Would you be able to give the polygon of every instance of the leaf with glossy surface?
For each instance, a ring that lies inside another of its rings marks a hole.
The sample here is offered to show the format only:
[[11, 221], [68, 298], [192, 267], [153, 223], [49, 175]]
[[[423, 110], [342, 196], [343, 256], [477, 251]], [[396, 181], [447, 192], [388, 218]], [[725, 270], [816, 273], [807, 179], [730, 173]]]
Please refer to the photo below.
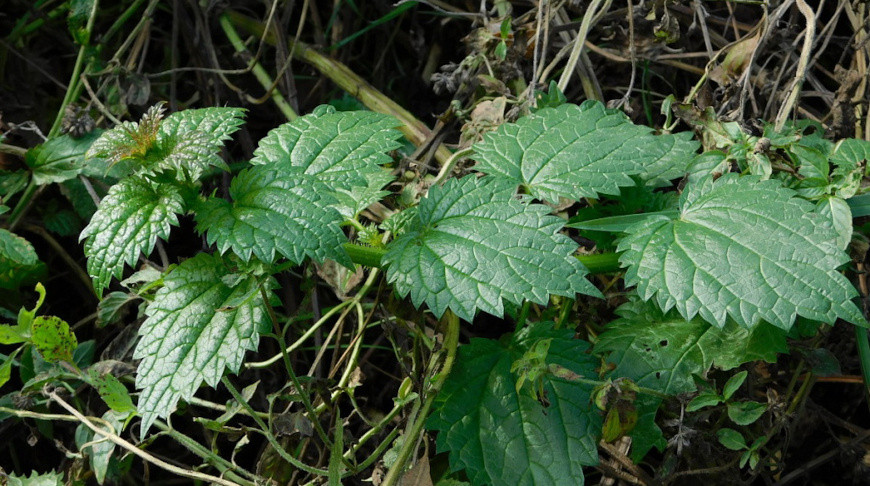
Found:
[[852, 220], [853, 218], [850, 206], [843, 198], [836, 196], [826, 196], [817, 202], [816, 210], [822, 217], [832, 225], [837, 235], [836, 240], [841, 250], [846, 250], [852, 239], [853, 227]]
[[[180, 160], [176, 167], [195, 168], [192, 175], [198, 177], [210, 164], [228, 171], [228, 167], [219, 155], [224, 143], [231, 139], [231, 135], [238, 130], [244, 121], [245, 109], [230, 107], [211, 107], [207, 108], [186, 110], [173, 113], [162, 121], [158, 135], [158, 140], [186, 141], [173, 151]], [[202, 136], [192, 138], [185, 135], [195, 132]], [[188, 152], [192, 155], [189, 159], [179, 156]]]
[[256, 349], [260, 333], [267, 328], [268, 322], [257, 279], [247, 274], [232, 287], [226, 284], [226, 277], [234, 275], [233, 269], [219, 256], [201, 253], [183, 262], [164, 277], [164, 287], [160, 289], [146, 311], [148, 317], [139, 330], [141, 337], [134, 354], [134, 359], [141, 359], [137, 372], [136, 387], [142, 390], [138, 400], [138, 408], [143, 418], [141, 433], [143, 437], [156, 418], [169, 416], [180, 399], [190, 400], [203, 381], [214, 388], [227, 369], [235, 373], [241, 364], [246, 351]]
[[439, 431], [437, 442], [439, 452], [448, 451], [452, 470], [465, 468], [473, 484], [511, 485], [583, 484], [583, 467], [598, 463], [597, 441], [601, 433], [601, 418], [590, 399], [592, 386], [547, 375], [541, 380], [550, 406], [545, 407], [527, 393], [517, 394], [516, 377], [510, 366], [541, 340], [551, 339], [546, 362], [560, 366], [582, 377], [596, 378], [597, 360], [586, 353], [587, 343], [573, 338], [573, 331], [552, 329], [553, 323], [535, 323], [514, 336], [508, 335], [500, 340], [472, 339], [471, 343], [460, 348], [456, 362], [435, 403], [435, 410], [427, 423], [428, 427]]
[[483, 142], [474, 145], [476, 169], [487, 174], [508, 180], [527, 189], [534, 197], [555, 202], [561, 197], [576, 200], [582, 197], [597, 197], [599, 193], [619, 195], [619, 187], [634, 185], [631, 175], [640, 175], [654, 185], [669, 177], [679, 177], [689, 163], [698, 145], [685, 135], [671, 135], [655, 136], [650, 128], [633, 124], [623, 113], [605, 108], [600, 102], [588, 101], [579, 106], [568, 104], [542, 109], [511, 124], [503, 124], [495, 131], [484, 136]]
[[376, 172], [365, 173], [366, 184], [355, 186], [349, 189], [345, 188], [337, 188], [333, 195], [339, 202], [334, 206], [345, 218], [350, 219], [354, 218], [361, 212], [373, 204], [379, 201], [391, 193], [381, 189], [388, 184], [393, 182], [394, 178], [387, 170], [380, 170]]
[[573, 255], [577, 245], [567, 237], [558, 233], [565, 221], [549, 214], [550, 207], [522, 202], [515, 197], [513, 182], [502, 179], [471, 176], [448, 180], [444, 186], [432, 186], [427, 197], [421, 200], [416, 218], [406, 226], [405, 233], [389, 244], [382, 261], [387, 266], [387, 278], [401, 296], [410, 295], [415, 307], [425, 302], [436, 316], [441, 316], [448, 307], [460, 318], [471, 321], [477, 309], [500, 317], [504, 310], [503, 300], [519, 304], [526, 300], [545, 305], [550, 294], [574, 297], [577, 293], [600, 295], [597, 289], [583, 277], [588, 271]]
[[364, 174], [382, 170], [377, 166], [392, 161], [386, 153], [401, 146], [397, 141], [402, 135], [395, 127], [400, 123], [392, 116], [367, 111], [336, 112], [333, 107], [322, 105], [307, 115], [273, 129], [259, 143], [250, 164], [257, 165], [266, 164], [298, 168], [308, 175], [319, 175], [321, 180], [330, 182], [331, 186], [347, 188], [368, 185]]
[[352, 268], [352, 264], [342, 245], [348, 241], [339, 226], [345, 218], [331, 206], [337, 202], [330, 194], [330, 189], [316, 177], [302, 173], [299, 169], [292, 170], [270, 166], [257, 166], [241, 172], [231, 183], [230, 192], [233, 202], [213, 197], [201, 203], [196, 213], [197, 229], [207, 235], [208, 244], [216, 244], [221, 254], [229, 249], [247, 262], [253, 255], [264, 262], [273, 262], [277, 253], [298, 265], [308, 256], [319, 262], [329, 258]]
[[88, 272], [93, 279], [96, 292], [101, 295], [113, 277], [120, 278], [125, 264], [133, 265], [141, 253], [150, 254], [159, 238], [167, 239], [171, 227], [178, 224], [177, 214], [184, 211], [183, 198], [179, 187], [173, 184], [152, 183], [138, 177], [131, 177], [123, 180], [111, 188], [88, 225], [81, 233], [80, 239], [85, 239], [84, 251], [88, 259]]
[[49, 140], [27, 151], [25, 158], [25, 162], [32, 171], [33, 182], [38, 185], [62, 182], [76, 177], [83, 171], [85, 155], [93, 142], [97, 139], [99, 132], [92, 132], [80, 138], [74, 138], [68, 135], [63, 135]]
[[778, 181], [763, 181], [754, 176], [741, 177], [730, 174], [716, 180], [709, 178], [689, 185], [681, 197], [679, 218], [653, 218], [632, 227], [619, 245], [621, 263], [629, 267], [625, 278], [627, 284], [637, 286], [639, 294], [645, 301], [655, 297], [662, 309], [676, 308], [687, 319], [698, 315], [720, 327], [724, 326], [728, 316], [744, 327], [755, 327], [762, 319], [786, 330], [791, 328], [797, 315], [832, 324], [839, 317], [856, 324], [867, 325], [860, 311], [851, 301], [858, 293], [837, 268], [850, 260], [838, 246], [835, 230], [815, 212], [812, 203], [794, 197], [794, 192], [781, 186]]
[[45, 266], [40, 260], [35, 250], [29, 241], [5, 229], [0, 229], [0, 289], [15, 289], [37, 279], [45, 270]]

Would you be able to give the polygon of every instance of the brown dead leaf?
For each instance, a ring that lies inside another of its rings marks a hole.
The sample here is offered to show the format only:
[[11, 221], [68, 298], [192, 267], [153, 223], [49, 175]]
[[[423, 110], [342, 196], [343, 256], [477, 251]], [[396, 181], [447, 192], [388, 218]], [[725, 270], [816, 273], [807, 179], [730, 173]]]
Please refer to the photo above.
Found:
[[404, 473], [399, 482], [399, 486], [434, 486], [431, 478], [429, 462], [427, 456], [423, 455], [412, 468]]
[[739, 78], [749, 66], [752, 56], [756, 49], [761, 38], [760, 33], [750, 37], [748, 37], [734, 44], [729, 50], [723, 61], [711, 70], [709, 77], [720, 85], [727, 85], [731, 84]]

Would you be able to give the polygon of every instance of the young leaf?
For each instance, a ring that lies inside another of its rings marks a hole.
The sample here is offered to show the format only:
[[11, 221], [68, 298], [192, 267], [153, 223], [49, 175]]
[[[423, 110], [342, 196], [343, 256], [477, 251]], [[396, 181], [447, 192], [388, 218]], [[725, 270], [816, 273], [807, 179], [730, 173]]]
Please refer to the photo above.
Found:
[[15, 289], [37, 279], [45, 271], [45, 266], [41, 261], [29, 241], [5, 229], [0, 229], [0, 289]]
[[260, 142], [250, 163], [256, 165], [273, 165], [298, 168], [307, 174], [316, 175], [332, 187], [350, 188], [369, 185], [364, 174], [382, 170], [377, 167], [392, 160], [386, 153], [401, 146], [396, 140], [402, 135], [395, 127], [400, 123], [391, 116], [367, 111], [337, 112], [330, 106], [322, 105], [307, 115], [273, 129]]
[[435, 409], [426, 426], [439, 431], [437, 442], [438, 451], [448, 451], [452, 469], [465, 468], [473, 484], [513, 485], [520, 484], [560, 484], [570, 477], [573, 484], [582, 484], [583, 467], [597, 463], [597, 441], [602, 425], [600, 416], [590, 400], [591, 386], [549, 375], [543, 378], [543, 386], [549, 406], [545, 407], [527, 393], [518, 393], [515, 386], [516, 376], [510, 372], [511, 364], [522, 357], [534, 344], [544, 339], [551, 339], [547, 360], [583, 377], [596, 377], [597, 360], [586, 353], [587, 343], [573, 338], [572, 330], [552, 330], [553, 323], [536, 323], [513, 336], [509, 335], [500, 340], [472, 339], [470, 344], [460, 348], [455, 366], [435, 402]]
[[756, 421], [764, 414], [767, 409], [767, 404], [751, 401], [746, 402], [741, 402], [729, 403], [727, 407], [727, 413], [729, 417], [735, 424], [744, 426], [752, 424]]
[[722, 403], [722, 397], [713, 391], [704, 391], [690, 401], [686, 407], [686, 412], [694, 412], [708, 407], [712, 407]]
[[734, 394], [740, 387], [748, 376], [748, 372], [744, 370], [730, 377], [725, 384], [723, 388], [723, 398], [726, 400], [730, 399]]
[[150, 174], [167, 170], [176, 171], [190, 180], [197, 180], [209, 165], [227, 168], [218, 153], [224, 143], [242, 122], [244, 109], [219, 107], [182, 111], [163, 119], [164, 108], [161, 103], [150, 108], [139, 122], [125, 122], [105, 132], [93, 144], [87, 153], [88, 157], [105, 157], [110, 167], [123, 160], [133, 160], [128, 172], [139, 174]]
[[272, 166], [256, 166], [242, 172], [233, 179], [230, 188], [233, 203], [220, 198], [211, 197], [200, 204], [196, 215], [197, 229], [206, 234], [209, 244], [216, 244], [221, 253], [231, 248], [236, 255], [247, 261], [254, 255], [263, 262], [273, 262], [277, 253], [298, 265], [308, 256], [321, 263], [327, 257], [352, 268], [352, 263], [342, 246], [347, 240], [339, 225], [345, 220], [332, 205], [337, 202], [330, 194], [330, 188], [316, 177], [302, 173], [300, 169], [280, 168]]
[[814, 211], [811, 203], [794, 197], [794, 192], [781, 186], [778, 181], [761, 181], [758, 177], [729, 174], [717, 180], [708, 178], [688, 186], [681, 197], [679, 218], [672, 220], [662, 217], [648, 220], [629, 229], [629, 235], [620, 242], [621, 263], [629, 266], [625, 279], [628, 285], [637, 285], [639, 295], [645, 300], [655, 297], [662, 309], [676, 308], [687, 320], [698, 315], [720, 327], [724, 326], [728, 315], [741, 325], [750, 328], [764, 320], [786, 330], [791, 329], [797, 314], [831, 324], [839, 317], [856, 324], [867, 325], [860, 311], [851, 300], [858, 293], [846, 277], [836, 269], [850, 260], [838, 246], [836, 231]]
[[120, 278], [125, 263], [133, 265], [141, 253], [149, 254], [153, 249], [158, 238], [167, 239], [171, 226], [178, 224], [177, 214], [184, 211], [182, 194], [177, 185], [154, 183], [135, 176], [123, 180], [111, 188], [88, 225], [81, 233], [80, 239], [86, 239], [84, 247], [88, 262], [88, 271], [94, 281], [94, 287], [100, 295], [109, 284], [112, 277]]
[[391, 192], [382, 190], [384, 186], [392, 182], [394, 178], [387, 170], [380, 170], [377, 172], [366, 173], [365, 176], [367, 183], [364, 185], [355, 186], [349, 189], [345, 188], [337, 188], [333, 195], [338, 201], [336, 208], [345, 218], [350, 219], [354, 218], [361, 212], [371, 205], [387, 196]]
[[104, 132], [91, 146], [86, 154], [86, 158], [96, 158], [105, 157], [108, 164], [113, 165], [125, 159], [141, 159], [155, 145], [160, 124], [165, 110], [164, 105], [160, 103], [149, 108], [139, 122], [124, 122]]
[[515, 186], [511, 181], [489, 177], [481, 178], [471, 175], [460, 179], [449, 179], [444, 186], [432, 186], [427, 197], [421, 200], [415, 220], [407, 226], [404, 234], [389, 244], [382, 263], [388, 265], [387, 277], [401, 296], [410, 294], [415, 307], [425, 302], [436, 316], [441, 316], [448, 307], [461, 318], [471, 322], [477, 309], [498, 316], [503, 314], [503, 299], [518, 304], [525, 300], [545, 304], [550, 294], [574, 297], [576, 293], [600, 295], [597, 289], [583, 277], [588, 270], [572, 255], [577, 246], [568, 237], [558, 233], [565, 221], [549, 214], [550, 207], [521, 202], [514, 196]]
[[567, 104], [552, 108], [545, 108], [514, 123], [501, 125], [497, 130], [484, 136], [484, 140], [474, 146], [477, 170], [522, 185], [534, 197], [555, 202], [561, 197], [575, 200], [581, 197], [597, 197], [598, 193], [619, 194], [619, 187], [634, 185], [631, 175], [640, 175], [651, 183], [657, 184], [666, 178], [682, 175], [698, 146], [686, 136], [665, 135], [655, 136], [650, 128], [632, 124], [624, 113], [606, 109], [600, 102], [588, 101], [579, 106]]
[[197, 142], [193, 145], [187, 144], [183, 150], [180, 144], [177, 149], [171, 152], [177, 157], [181, 158], [180, 154], [190, 153], [191, 157], [176, 165], [176, 167], [191, 170], [191, 178], [196, 179], [210, 165], [229, 170], [224, 161], [220, 158], [219, 154], [225, 142], [230, 139], [232, 134], [238, 130], [244, 120], [245, 109], [228, 107], [211, 107], [209, 108], [185, 110], [171, 114], [161, 123], [157, 138], [168, 144], [172, 141], [178, 142], [192, 139], [187, 134], [195, 132], [202, 135], [202, 140], [196, 137]]
[[158, 291], [153, 302], [147, 308], [148, 317], [139, 330], [141, 337], [133, 357], [141, 360], [137, 374], [136, 386], [142, 390], [138, 402], [138, 407], [143, 419], [141, 430], [143, 436], [157, 417], [167, 417], [180, 399], [190, 399], [204, 380], [210, 386], [216, 385], [227, 368], [234, 373], [240, 366], [246, 351], [256, 349], [260, 334], [268, 323], [260, 292], [257, 278], [247, 274], [233, 288], [227, 285], [224, 278], [234, 273], [225, 260], [218, 256], [202, 253], [183, 262], [164, 278], [164, 287]]
[[720, 443], [727, 448], [731, 450], [738, 451], [745, 449], [748, 447], [743, 436], [739, 432], [729, 428], [722, 428], [717, 431], [717, 435]]

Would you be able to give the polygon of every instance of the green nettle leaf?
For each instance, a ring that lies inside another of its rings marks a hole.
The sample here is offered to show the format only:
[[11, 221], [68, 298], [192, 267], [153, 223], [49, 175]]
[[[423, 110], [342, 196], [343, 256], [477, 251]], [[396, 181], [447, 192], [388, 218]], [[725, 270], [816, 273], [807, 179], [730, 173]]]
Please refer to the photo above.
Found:
[[[663, 313], [653, 305], [636, 299], [621, 306], [617, 311], [620, 318], [608, 324], [594, 348], [596, 354], [603, 355], [616, 366], [608, 376], [612, 378], [627, 377], [639, 385], [671, 395], [696, 391], [692, 375], [705, 375], [713, 365], [725, 370], [732, 369], [744, 363], [762, 360], [775, 363], [778, 353], [787, 353], [786, 332], [764, 322], [750, 330], [739, 326], [730, 319], [722, 330], [698, 318], [688, 321], [674, 312]], [[638, 425], [630, 435], [633, 439], [632, 458], [639, 461], [652, 447], [662, 448], [665, 444], [661, 431], [655, 423], [655, 414], [662, 400], [653, 396], [640, 394], [636, 404], [639, 411]]]
[[29, 241], [5, 229], [0, 229], [0, 289], [15, 289], [37, 279], [44, 272], [45, 268]]
[[427, 422], [428, 427], [439, 431], [437, 442], [438, 452], [448, 451], [452, 470], [465, 468], [472, 483], [502, 485], [583, 484], [583, 467], [598, 463], [597, 442], [602, 426], [601, 417], [589, 398], [593, 387], [551, 375], [544, 376], [541, 381], [549, 406], [543, 405], [528, 393], [517, 393], [515, 376], [510, 367], [541, 340], [551, 339], [546, 362], [560, 366], [582, 377], [596, 377], [597, 359], [586, 353], [587, 343], [573, 338], [573, 331], [552, 329], [553, 323], [536, 323], [514, 335], [507, 335], [500, 340], [472, 339], [471, 343], [460, 348], [456, 362], [435, 403], [435, 411]]
[[689, 139], [689, 134], [654, 136], [650, 128], [633, 124], [624, 113], [606, 109], [600, 102], [588, 101], [579, 106], [567, 104], [552, 108], [542, 109], [512, 124], [504, 124], [495, 131], [485, 135], [483, 141], [474, 146], [477, 170], [522, 186], [534, 197], [556, 202], [561, 197], [575, 200], [581, 197], [597, 197], [599, 193], [619, 195], [619, 187], [634, 185], [631, 175], [639, 175], [651, 184], [659, 184], [668, 178], [682, 176], [699, 145]]
[[125, 159], [142, 159], [148, 151], [153, 147], [157, 140], [157, 136], [165, 109], [164, 105], [160, 103], [149, 108], [139, 122], [124, 122], [103, 133], [91, 146], [85, 155], [89, 158], [105, 158], [108, 164], [113, 165]]
[[37, 316], [33, 321], [31, 327], [31, 340], [38, 351], [47, 362], [55, 362], [62, 361], [73, 362], [73, 353], [78, 345], [76, 336], [70, 331], [69, 324], [61, 318], [53, 316]]
[[337, 188], [333, 195], [338, 201], [336, 208], [344, 217], [350, 219], [354, 218], [361, 212], [370, 206], [386, 197], [391, 192], [382, 190], [382, 188], [393, 181], [394, 177], [386, 170], [380, 170], [377, 172], [366, 173], [365, 176], [367, 182], [365, 185], [355, 186], [349, 189], [345, 188]]
[[663, 313], [650, 304], [634, 300], [621, 306], [616, 310], [620, 318], [608, 324], [594, 347], [596, 354], [606, 354], [608, 361], [616, 364], [612, 377], [629, 377], [640, 385], [671, 395], [695, 391], [695, 385], [691, 375], [705, 375], [712, 365], [728, 370], [747, 362], [762, 360], [775, 363], [778, 353], [788, 353], [785, 332], [766, 323], [761, 323], [751, 330], [741, 327], [731, 320], [721, 329], [698, 318], [688, 321], [673, 312]]
[[711, 177], [687, 186], [680, 200], [680, 214], [677, 219], [653, 218], [629, 228], [628, 235], [619, 244], [621, 263], [629, 267], [625, 277], [627, 285], [637, 285], [639, 295], [645, 300], [655, 297], [662, 309], [676, 308], [687, 319], [698, 315], [722, 328], [729, 316], [742, 326], [753, 328], [761, 319], [786, 330], [791, 328], [797, 315], [831, 324], [839, 317], [856, 324], [867, 325], [861, 313], [851, 300], [858, 294], [847, 278], [836, 270], [850, 259], [839, 247], [837, 232], [814, 209], [813, 203], [794, 197], [794, 192], [781, 186], [778, 181], [761, 181], [758, 177], [729, 174], [717, 180]]
[[228, 167], [219, 154], [225, 142], [230, 139], [232, 134], [238, 130], [244, 120], [245, 109], [228, 107], [213, 107], [209, 108], [186, 110], [171, 114], [161, 123], [157, 142], [164, 141], [169, 147], [166, 163], [178, 169], [189, 171], [192, 179], [197, 179], [210, 164], [228, 171]]
[[137, 371], [136, 387], [142, 390], [138, 400], [138, 408], [142, 416], [141, 433], [144, 437], [156, 417], [168, 417], [180, 399], [190, 400], [203, 381], [214, 388], [226, 369], [236, 373], [247, 350], [256, 350], [260, 333], [267, 329], [268, 323], [256, 276], [246, 275], [232, 287], [224, 282], [235, 273], [222, 257], [201, 253], [183, 262], [164, 277], [164, 287], [159, 290], [147, 309], [148, 317], [139, 330], [141, 337], [133, 357], [141, 360]]
[[391, 158], [386, 153], [401, 146], [397, 141], [402, 135], [395, 127], [400, 123], [392, 116], [367, 111], [337, 112], [332, 106], [322, 105], [307, 115], [273, 129], [261, 140], [250, 164], [257, 165], [271, 165], [300, 168], [306, 174], [316, 175], [332, 187], [350, 189], [355, 186], [370, 186], [365, 174], [382, 171], [378, 165], [390, 162]]
[[477, 309], [500, 317], [504, 310], [503, 299], [518, 304], [527, 300], [546, 305], [550, 294], [573, 297], [578, 293], [597, 296], [601, 293], [584, 278], [588, 271], [573, 255], [577, 245], [569, 238], [558, 233], [566, 221], [549, 214], [551, 209], [547, 206], [522, 202], [515, 197], [515, 186], [511, 181], [489, 177], [480, 178], [470, 175], [460, 179], [450, 179], [442, 186], [432, 186], [427, 197], [420, 201], [417, 216], [405, 229], [405, 233], [390, 243], [382, 261], [387, 265], [387, 277], [401, 296], [410, 295], [415, 307], [425, 302], [436, 316], [441, 316], [448, 307], [460, 318], [471, 321]]
[[332, 206], [337, 202], [330, 194], [329, 187], [314, 176], [302, 173], [300, 169], [292, 169], [269, 166], [256, 166], [240, 173], [231, 183], [230, 192], [233, 202], [212, 196], [200, 204], [196, 213], [197, 229], [206, 234], [209, 244], [216, 244], [221, 253], [229, 249], [246, 261], [253, 255], [264, 262], [273, 262], [277, 253], [298, 265], [308, 256], [320, 262], [328, 258], [350, 267], [354, 266], [342, 246], [347, 240], [340, 227], [345, 218]]
[[[692, 132], [681, 132], [676, 134], [666, 135], [660, 135], [655, 137], [644, 153], [645, 160], [643, 172], [639, 176], [642, 181], [651, 186], [667, 186], [671, 180], [684, 177], [693, 163], [700, 143], [692, 138]], [[654, 158], [657, 154], [659, 158]]]
[[226, 169], [226, 165], [218, 155], [223, 143], [237, 130], [243, 121], [244, 109], [216, 107], [179, 112], [163, 118], [164, 108], [161, 103], [150, 108], [139, 122], [125, 122], [105, 132], [93, 144], [87, 153], [88, 157], [105, 157], [110, 167], [124, 160], [131, 160], [129, 172], [137, 174], [151, 174], [168, 170], [176, 171], [190, 180], [197, 180], [211, 164]]
[[94, 282], [94, 286], [99, 294], [108, 286], [112, 278], [121, 276], [125, 264], [133, 265], [141, 253], [149, 254], [153, 249], [158, 238], [167, 239], [171, 227], [178, 224], [177, 213], [184, 212], [184, 201], [180, 188], [174, 184], [154, 183], [136, 176], [125, 179], [112, 187], [90, 222], [81, 233], [80, 239], [86, 239], [84, 247], [88, 262], [88, 271]]
[[64, 486], [64, 475], [62, 472], [58, 473], [52, 472], [40, 474], [33, 470], [29, 476], [18, 476], [11, 472], [8, 477], [8, 486]]
[[62, 182], [77, 177], [82, 170], [86, 152], [98, 137], [99, 132], [92, 132], [82, 137], [76, 139], [66, 134], [49, 140], [27, 151], [25, 158], [25, 162], [32, 171], [33, 183], [40, 185]]

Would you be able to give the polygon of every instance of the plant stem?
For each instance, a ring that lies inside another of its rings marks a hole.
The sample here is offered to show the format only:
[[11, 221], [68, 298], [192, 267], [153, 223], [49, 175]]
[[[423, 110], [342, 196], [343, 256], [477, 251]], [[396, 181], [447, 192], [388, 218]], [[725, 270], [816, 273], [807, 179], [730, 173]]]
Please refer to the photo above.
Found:
[[344, 244], [344, 248], [354, 263], [373, 268], [381, 268], [381, 259], [386, 252], [386, 249], [373, 247], [350, 243]]
[[35, 233], [48, 243], [61, 258], [69, 267], [78, 278], [89, 294], [99, 302], [100, 298], [93, 286], [91, 279], [78, 263], [72, 258], [63, 246], [48, 233], [45, 229], [40, 226], [29, 224], [24, 225], [25, 230]]
[[[312, 66], [344, 90], [356, 98], [372, 111], [393, 115], [402, 123], [398, 128], [414, 145], [420, 146], [430, 141], [432, 132], [428, 127], [409, 112], [377, 89], [345, 65], [320, 53], [306, 44], [296, 41], [289, 45], [295, 56]], [[276, 37], [270, 32], [266, 32], [261, 22], [231, 10], [224, 14], [232, 24], [262, 38], [271, 45], [276, 45]], [[449, 160], [451, 153], [444, 145], [439, 145], [435, 152], [435, 158], [442, 166]]]
[[[299, 117], [280, 92], [274, 88], [274, 83], [262, 65], [254, 59], [251, 60], [250, 68], [254, 75], [263, 87], [271, 94], [271, 98], [275, 104], [285, 117], [290, 121], [294, 120]], [[220, 25], [229, 40], [237, 52], [242, 53], [247, 53], [247, 48], [229, 19], [226, 14], [222, 14], [219, 18]]]
[[[74, 67], [66, 93], [55, 120], [48, 134], [48, 138], [50, 139], [56, 136], [60, 129], [62, 120], [65, 114], [65, 107], [72, 102], [76, 93], [78, 93], [81, 82], [80, 78], [90, 42], [85, 43], [81, 45], [75, 62]], [[93, 27], [95, 20], [99, 2], [98, 0], [94, 0], [86, 26], [86, 30], [88, 39], [92, 36]]]
[[417, 439], [421, 434], [432, 405], [451, 370], [455, 359], [458, 343], [460, 324], [459, 318], [449, 310], [444, 313], [444, 320], [447, 327], [444, 338], [444, 344], [442, 349], [446, 351], [446, 355], [443, 365], [436, 375], [437, 379], [427, 391], [425, 401], [421, 410], [416, 414], [416, 418], [406, 431], [403, 438], [403, 443], [395, 461], [382, 482], [382, 486], [395, 486], [403, 474], [406, 464], [417, 447]]
[[[315, 429], [318, 433], [322, 441], [329, 447], [332, 445], [327, 434], [323, 429], [317, 417], [316, 413], [306, 392], [294, 371], [290, 362], [289, 355], [286, 350], [287, 346], [284, 338], [283, 333], [274, 310], [269, 301], [269, 297], [262, 283], [259, 287], [261, 296], [273, 325], [280, 348], [282, 352], [282, 357], [289, 377], [300, 396], [300, 399]], [[254, 418], [260, 422], [259, 416]]]
[[865, 394], [866, 399], [870, 393], [870, 340], [870, 335], [867, 328], [856, 326], [854, 326], [856, 341], [856, 345], [860, 362], [860, 366], [864, 382]]
[[31, 178], [22, 195], [17, 202], [9, 217], [8, 230], [13, 231], [21, 221], [21, 220], [26, 213], [39, 187]]
[[254, 420], [261, 429], [261, 431], [269, 443], [282, 458], [292, 465], [308, 473], [323, 476], [328, 476], [328, 471], [312, 467], [302, 462], [289, 454], [277, 440], [271, 432], [269, 427], [257, 414], [226, 376], [220, 380], [239, 404], [248, 411], [248, 415]]
[[[177, 442], [190, 451], [203, 459], [208, 461], [224, 475], [228, 476], [228, 478], [245, 486], [254, 486], [260, 477], [246, 470], [234, 465], [211, 450], [201, 445], [196, 441], [180, 432], [169, 427], [160, 420], [154, 422], [154, 426], [161, 430]], [[243, 479], [241, 475], [247, 476], [248, 480]]]
[[219, 477], [182, 468], [166, 462], [136, 447], [136, 446], [115, 434], [96, 426], [92, 421], [83, 415], [56, 394], [55, 392], [50, 392], [49, 397], [95, 433], [106, 438], [111, 442], [132, 453], [145, 461], [172, 473], [184, 477], [196, 480], [210, 482], [224, 486], [238, 486], [238, 483], [227, 480]]

